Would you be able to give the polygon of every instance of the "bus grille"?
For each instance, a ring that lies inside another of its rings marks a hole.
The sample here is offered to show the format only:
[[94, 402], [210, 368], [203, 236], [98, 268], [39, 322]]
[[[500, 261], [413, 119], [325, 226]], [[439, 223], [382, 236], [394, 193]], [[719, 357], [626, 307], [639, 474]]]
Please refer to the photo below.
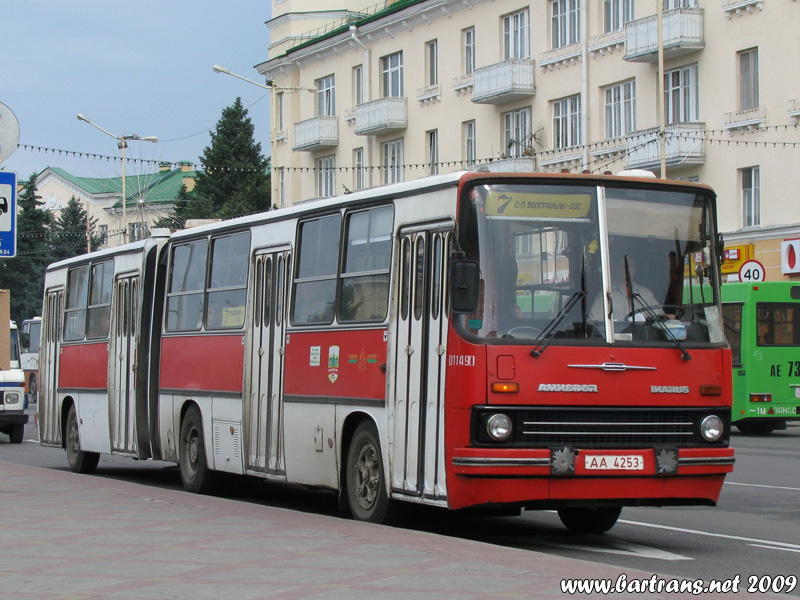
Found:
[[696, 423], [701, 416], [708, 414], [708, 410], [665, 410], [641, 408], [633, 409], [618, 408], [612, 409], [554, 409], [521, 410], [515, 414], [516, 428], [515, 445], [534, 447], [572, 446], [583, 448], [630, 448], [651, 447], [655, 445], [686, 446], [708, 446], [696, 434]]

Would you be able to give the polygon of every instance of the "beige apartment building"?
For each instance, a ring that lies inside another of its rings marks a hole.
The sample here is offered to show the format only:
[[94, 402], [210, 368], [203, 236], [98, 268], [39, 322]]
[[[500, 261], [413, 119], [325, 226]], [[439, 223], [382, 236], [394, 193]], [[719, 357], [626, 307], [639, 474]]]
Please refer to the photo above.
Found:
[[710, 184], [719, 195], [719, 218], [729, 258], [723, 268], [729, 281], [738, 279], [738, 267], [744, 259], [757, 259], [766, 267], [766, 280], [800, 279], [800, 227], [800, 196], [797, 175], [800, 165], [800, 4], [797, 0], [664, 0], [660, 11], [656, 0], [400, 0], [379, 2], [348, 0], [322, 4], [314, 0], [272, 0], [269, 59], [255, 68], [273, 84], [272, 128], [273, 204], [284, 205], [432, 174], [464, 170], [615, 173], [625, 169], [647, 169], [659, 176]]

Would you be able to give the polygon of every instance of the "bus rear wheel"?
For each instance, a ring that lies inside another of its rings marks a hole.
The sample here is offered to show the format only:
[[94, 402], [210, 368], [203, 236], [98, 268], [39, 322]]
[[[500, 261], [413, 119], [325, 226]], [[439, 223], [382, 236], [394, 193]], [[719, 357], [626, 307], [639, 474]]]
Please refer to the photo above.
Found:
[[604, 533], [611, 529], [617, 521], [621, 513], [622, 508], [618, 506], [612, 507], [578, 507], [562, 508], [557, 511], [562, 522], [571, 532], [581, 534], [599, 534]]
[[181, 426], [180, 435], [180, 455], [179, 459], [181, 479], [185, 490], [192, 493], [203, 494], [212, 494], [216, 488], [216, 474], [209, 468], [207, 464], [201, 413], [196, 406], [191, 406], [186, 413]]
[[66, 438], [65, 443], [67, 456], [70, 467], [74, 472], [82, 474], [89, 474], [94, 473], [99, 462], [100, 454], [93, 452], [89, 452], [81, 450], [80, 436], [76, 408], [72, 404], [68, 414], [66, 429]]
[[370, 422], [362, 422], [356, 429], [348, 451], [345, 482], [349, 507], [353, 517], [358, 520], [381, 524], [389, 522], [393, 513], [393, 506], [387, 492], [380, 444], [377, 432]]

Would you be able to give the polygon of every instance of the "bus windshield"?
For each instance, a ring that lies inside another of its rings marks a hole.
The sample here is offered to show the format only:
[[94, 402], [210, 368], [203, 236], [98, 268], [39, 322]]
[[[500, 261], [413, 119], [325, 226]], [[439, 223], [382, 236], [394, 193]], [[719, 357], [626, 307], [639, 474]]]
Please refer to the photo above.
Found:
[[[724, 343], [720, 316], [712, 212], [713, 199], [677, 188], [645, 189], [623, 185], [599, 187], [596, 182], [579, 186], [572, 181], [568, 185], [547, 183], [478, 185], [467, 190], [461, 210], [460, 244], [469, 259], [479, 262], [481, 276], [480, 305], [476, 313], [458, 317], [460, 325], [468, 335], [503, 343], [509, 340], [534, 340], [538, 343], [634, 343], [661, 344]], [[684, 294], [694, 283], [697, 294]]]

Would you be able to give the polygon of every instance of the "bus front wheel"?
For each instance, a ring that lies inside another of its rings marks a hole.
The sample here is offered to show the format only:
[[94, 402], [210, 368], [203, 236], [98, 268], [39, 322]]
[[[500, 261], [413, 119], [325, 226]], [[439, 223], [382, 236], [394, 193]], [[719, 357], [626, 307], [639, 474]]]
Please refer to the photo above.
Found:
[[80, 437], [77, 414], [75, 405], [71, 405], [68, 415], [66, 429], [66, 451], [68, 460], [70, 467], [74, 472], [82, 474], [90, 474], [94, 472], [99, 462], [100, 454], [93, 452], [88, 452], [81, 449]]
[[180, 436], [180, 455], [179, 459], [181, 479], [185, 490], [192, 493], [203, 494], [212, 494], [216, 487], [216, 475], [209, 467], [206, 459], [205, 446], [201, 414], [197, 406], [192, 406], [187, 411], [181, 425]]
[[578, 507], [562, 508], [557, 511], [560, 519], [567, 529], [574, 533], [585, 534], [599, 534], [604, 533], [611, 529], [617, 521], [621, 513], [621, 507], [613, 507]]
[[379, 524], [389, 522], [393, 512], [392, 502], [388, 496], [379, 439], [374, 426], [368, 422], [363, 422], [357, 427], [348, 451], [346, 473], [347, 498], [351, 513], [355, 519]]

